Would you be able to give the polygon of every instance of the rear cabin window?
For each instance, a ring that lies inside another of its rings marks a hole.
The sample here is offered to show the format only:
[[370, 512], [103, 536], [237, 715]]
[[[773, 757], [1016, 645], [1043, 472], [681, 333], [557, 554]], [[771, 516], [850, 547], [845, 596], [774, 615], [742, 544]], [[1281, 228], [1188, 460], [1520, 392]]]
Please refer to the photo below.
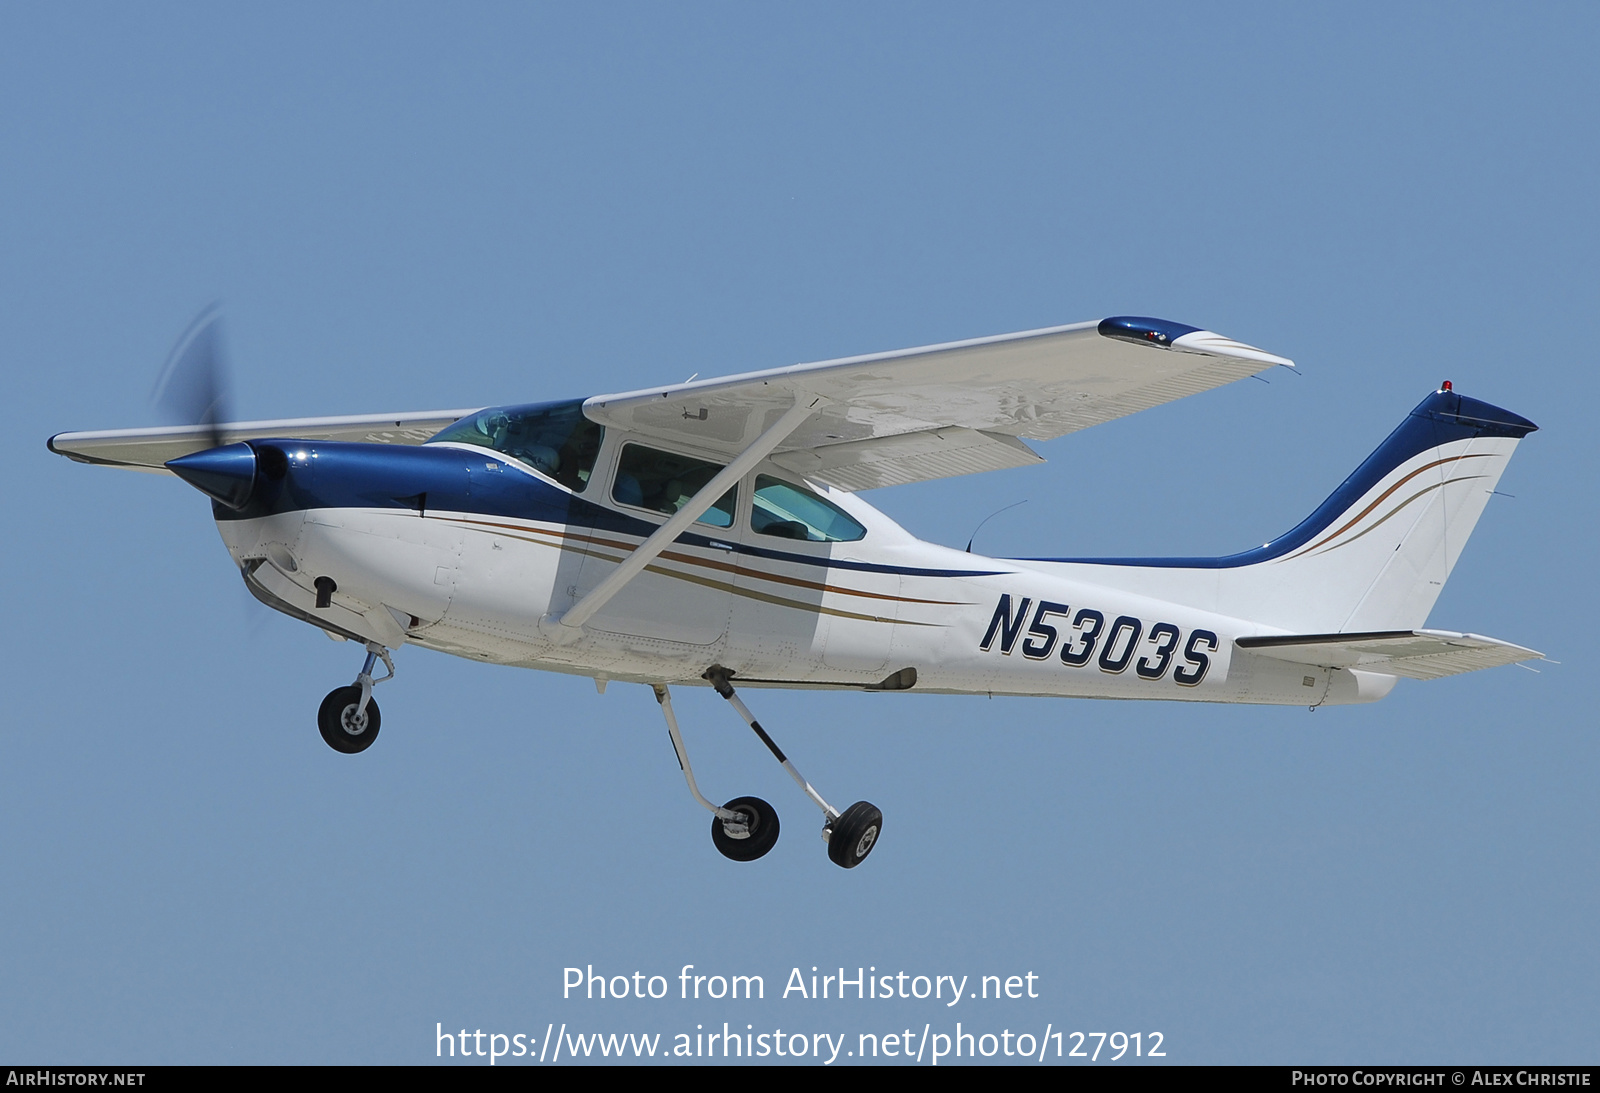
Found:
[[[636, 444], [624, 444], [620, 458], [612, 492], [613, 500], [620, 504], [670, 515], [676, 514], [707, 483], [724, 468], [720, 465], [675, 453], [662, 451]], [[697, 519], [701, 522], [721, 528], [732, 527], [738, 491], [736, 487], [727, 492]]]
[[808, 489], [767, 476], [757, 476], [751, 514], [751, 527], [754, 532], [775, 537], [817, 542], [846, 542], [860, 540], [866, 535], [866, 529], [842, 510]]
[[467, 416], [431, 438], [429, 442], [454, 442], [471, 444], [493, 449], [542, 472], [577, 494], [586, 490], [603, 438], [603, 428], [582, 415], [581, 399], [566, 402], [492, 408]]

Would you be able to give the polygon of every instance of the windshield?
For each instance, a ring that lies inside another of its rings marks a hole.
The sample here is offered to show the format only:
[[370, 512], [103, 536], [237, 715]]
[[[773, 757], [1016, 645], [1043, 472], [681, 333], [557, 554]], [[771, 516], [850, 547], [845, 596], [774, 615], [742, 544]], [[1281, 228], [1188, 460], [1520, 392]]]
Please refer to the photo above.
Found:
[[464, 418], [436, 434], [426, 443], [451, 442], [479, 445], [503, 453], [551, 477], [574, 492], [585, 491], [603, 439], [603, 428], [583, 417], [581, 399], [562, 402], [490, 408]]

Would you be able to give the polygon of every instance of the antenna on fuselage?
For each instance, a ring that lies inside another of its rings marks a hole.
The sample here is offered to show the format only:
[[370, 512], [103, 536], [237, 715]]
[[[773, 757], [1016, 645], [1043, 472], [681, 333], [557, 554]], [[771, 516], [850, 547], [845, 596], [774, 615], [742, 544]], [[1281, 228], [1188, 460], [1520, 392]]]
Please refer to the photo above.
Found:
[[971, 553], [973, 542], [978, 531], [990, 520], [1002, 513], [1027, 502], [1027, 498], [1006, 506], [992, 513], [979, 523], [973, 532], [965, 549], [965, 552]]

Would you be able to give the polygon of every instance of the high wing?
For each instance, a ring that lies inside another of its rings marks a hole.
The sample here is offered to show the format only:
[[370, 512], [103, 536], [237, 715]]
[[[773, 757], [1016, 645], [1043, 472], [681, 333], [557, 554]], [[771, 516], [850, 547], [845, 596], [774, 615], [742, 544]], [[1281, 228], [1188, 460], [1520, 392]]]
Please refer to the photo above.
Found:
[[[787, 367], [587, 399], [584, 414], [601, 425], [730, 458], [745, 450], [767, 427], [802, 400], [815, 406], [814, 412], [776, 447], [773, 461], [809, 479], [852, 491], [1043, 462], [1023, 441], [1050, 439], [1293, 362], [1205, 330], [1154, 318], [1117, 318]], [[417, 444], [479, 408], [467, 409], [245, 422], [56, 434], [49, 449], [78, 461], [165, 473], [165, 462], [212, 446], [219, 432], [223, 444], [264, 437]]]
[[1322, 668], [1356, 668], [1421, 680], [1434, 679], [1484, 668], [1543, 658], [1543, 653], [1480, 635], [1436, 630], [1416, 630], [1368, 633], [1243, 637], [1236, 640], [1237, 646], [1257, 655]]
[[227, 423], [214, 427], [205, 425], [59, 433], [48, 440], [50, 450], [76, 461], [158, 473], [172, 473], [163, 466], [167, 461], [211, 447], [219, 433], [224, 444], [265, 437], [418, 445], [460, 418], [481, 408]]
[[1208, 331], [1155, 319], [1117, 316], [1111, 319], [807, 364], [591, 398], [584, 403], [584, 414], [599, 424], [725, 456], [740, 452], [799, 399], [822, 399], [814, 414], [778, 445], [772, 461], [812, 480], [852, 491], [1042, 462], [1022, 440], [1047, 440], [1293, 362]]

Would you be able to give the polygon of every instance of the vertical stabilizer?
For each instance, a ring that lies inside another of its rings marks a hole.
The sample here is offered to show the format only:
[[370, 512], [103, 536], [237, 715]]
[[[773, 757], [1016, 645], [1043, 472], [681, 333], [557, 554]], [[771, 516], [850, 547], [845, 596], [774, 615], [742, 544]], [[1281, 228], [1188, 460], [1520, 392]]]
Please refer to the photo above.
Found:
[[1521, 438], [1535, 428], [1532, 422], [1495, 406], [1456, 394], [1447, 387], [1428, 396], [1318, 511], [1291, 537], [1306, 540], [1261, 566], [1260, 576], [1274, 588], [1239, 591], [1249, 600], [1265, 595], [1276, 613], [1303, 615], [1307, 630], [1364, 631], [1422, 627]]
[[1448, 383], [1428, 396], [1318, 509], [1288, 533], [1258, 548], [1219, 558], [1060, 559], [1064, 564], [1095, 568], [1083, 577], [1177, 602], [1186, 603], [1297, 633], [1329, 633], [1412, 629], [1422, 626], [1520, 439], [1537, 427], [1517, 414], [1455, 393]]

